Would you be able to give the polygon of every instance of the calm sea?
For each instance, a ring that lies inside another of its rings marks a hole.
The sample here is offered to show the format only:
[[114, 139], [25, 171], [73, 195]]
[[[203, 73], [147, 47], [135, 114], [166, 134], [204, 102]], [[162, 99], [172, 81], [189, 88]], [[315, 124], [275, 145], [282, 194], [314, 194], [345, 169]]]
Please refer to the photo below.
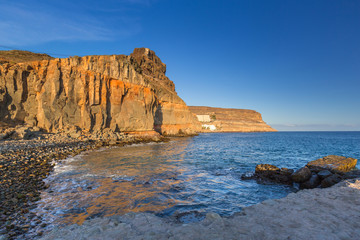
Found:
[[179, 138], [167, 143], [156, 143], [135, 145], [117, 148], [103, 149], [86, 153], [75, 157], [67, 159], [57, 165], [54, 172], [47, 180], [50, 186], [42, 195], [38, 208], [33, 211], [42, 216], [45, 220], [53, 225], [60, 224], [77, 223], [81, 224], [84, 220], [99, 216], [108, 216], [130, 212], [153, 212], [158, 215], [168, 217], [179, 215], [183, 213], [195, 211], [202, 213], [215, 212], [226, 217], [238, 211], [245, 206], [252, 205], [268, 199], [281, 198], [296, 189], [288, 186], [274, 184], [262, 185], [253, 180], [247, 181], [241, 180], [240, 176], [247, 171], [254, 171], [256, 164], [267, 163], [294, 169], [304, 166], [307, 162], [330, 154], [341, 155], [356, 158], [360, 158], [360, 132], [278, 132], [276, 133], [209, 133], [190, 138]]

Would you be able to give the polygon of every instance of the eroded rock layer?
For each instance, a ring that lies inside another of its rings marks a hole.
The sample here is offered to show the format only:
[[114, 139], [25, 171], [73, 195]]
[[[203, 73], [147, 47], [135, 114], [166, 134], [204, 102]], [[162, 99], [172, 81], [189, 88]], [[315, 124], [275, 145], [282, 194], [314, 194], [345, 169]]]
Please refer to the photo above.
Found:
[[107, 129], [123, 132], [143, 132], [155, 130], [164, 135], [191, 134], [199, 129], [198, 123], [185, 104], [175, 91], [174, 83], [165, 76], [166, 66], [152, 51], [146, 48], [135, 49], [131, 56], [119, 55], [60, 58], [43, 60], [45, 55], [39, 55], [39, 60], [34, 60], [34, 55], [30, 56], [32, 61], [22, 61], [12, 57], [11, 61], [6, 61], [6, 54], [0, 54], [3, 58], [0, 68], [0, 121], [24, 123], [41, 128], [49, 132], [56, 132], [74, 128], [92, 132]]
[[[199, 119], [202, 123], [203, 127], [202, 131], [227, 132], [270, 132], [277, 131], [265, 123], [262, 119], [261, 114], [253, 110], [241, 109], [219, 108], [199, 106], [189, 106], [190, 111], [199, 117]], [[212, 128], [213, 125], [216, 128]]]

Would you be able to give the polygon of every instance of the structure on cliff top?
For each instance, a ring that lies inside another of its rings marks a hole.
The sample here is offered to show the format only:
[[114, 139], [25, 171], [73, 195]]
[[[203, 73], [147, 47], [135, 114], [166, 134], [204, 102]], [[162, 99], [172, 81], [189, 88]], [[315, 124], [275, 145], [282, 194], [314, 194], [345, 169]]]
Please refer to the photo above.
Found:
[[156, 131], [164, 135], [191, 134], [200, 130], [200, 125], [181, 98], [176, 94], [174, 83], [165, 76], [166, 66], [151, 50], [144, 48], [137, 48], [130, 56], [122, 55], [74, 57], [59, 59], [55, 59], [47, 55], [20, 51], [0, 51], [0, 121], [23, 123], [43, 129], [49, 132], [56, 132], [68, 129], [75, 128], [90, 132], [99, 131], [106, 129], [123, 132], [147, 132]]
[[218, 108], [209, 107], [193, 106], [189, 106], [190, 111], [197, 116], [198, 120], [202, 123], [202, 131], [207, 132], [207, 131], [218, 132], [272, 132], [277, 130], [272, 128], [268, 125], [262, 120], [261, 114], [253, 110], [240, 109]]

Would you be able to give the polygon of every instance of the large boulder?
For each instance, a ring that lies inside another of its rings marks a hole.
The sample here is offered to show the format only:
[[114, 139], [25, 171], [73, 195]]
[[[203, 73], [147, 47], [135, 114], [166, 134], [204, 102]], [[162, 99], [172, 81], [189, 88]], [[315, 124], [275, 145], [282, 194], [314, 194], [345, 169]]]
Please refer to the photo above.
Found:
[[256, 166], [255, 171], [256, 174], [260, 174], [265, 176], [270, 175], [272, 175], [273, 172], [277, 172], [281, 169], [273, 165], [269, 164], [260, 164]]
[[349, 179], [360, 178], [360, 170], [353, 170], [348, 172], [342, 176], [344, 179]]
[[276, 183], [292, 184], [292, 181], [291, 176], [293, 172], [293, 170], [285, 168], [279, 168], [273, 165], [267, 164], [260, 164], [256, 166], [255, 171], [255, 178], [265, 181], [278, 182]]
[[321, 187], [324, 188], [330, 187], [336, 184], [337, 183], [338, 183], [343, 179], [340, 175], [336, 174], [334, 174], [324, 179], [321, 183]]
[[300, 189], [310, 189], [318, 187], [320, 184], [321, 179], [320, 178], [317, 174], [314, 173], [310, 178], [310, 179], [305, 182], [301, 183], [300, 184]]
[[299, 169], [293, 173], [291, 177], [293, 181], [297, 183], [301, 183], [305, 182], [311, 178], [312, 174], [312, 173], [309, 168], [305, 166], [305, 167]]
[[344, 157], [344, 156], [329, 155], [329, 156], [324, 157], [310, 162], [306, 165], [310, 170], [315, 172], [319, 172], [323, 170], [328, 170], [334, 173], [338, 173], [343, 174], [350, 171], [350, 170], [354, 169], [357, 163], [357, 159]]
[[333, 175], [333, 173], [327, 170], [323, 170], [317, 173], [317, 174], [322, 180], [332, 175]]

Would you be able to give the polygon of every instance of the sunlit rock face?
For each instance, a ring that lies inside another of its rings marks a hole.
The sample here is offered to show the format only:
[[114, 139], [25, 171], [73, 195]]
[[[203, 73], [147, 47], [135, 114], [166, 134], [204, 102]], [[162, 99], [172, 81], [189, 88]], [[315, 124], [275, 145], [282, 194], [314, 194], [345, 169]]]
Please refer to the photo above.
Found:
[[7, 61], [8, 55], [0, 53], [1, 60], [0, 67], [0, 121], [11, 121], [39, 127], [49, 132], [55, 132], [75, 127], [87, 131], [100, 131], [106, 129], [123, 132], [132, 131], [157, 131], [163, 135], [191, 134], [199, 130], [200, 126], [183, 101], [176, 93], [174, 83], [165, 76], [166, 66], [152, 51], [146, 48], [137, 48], [130, 56], [122, 55], [91, 56], [49, 59], [43, 60], [45, 55], [39, 55], [39, 59], [32, 53], [30, 62], [25, 58], [17, 57]]
[[[261, 114], [253, 110], [241, 109], [220, 108], [197, 106], [189, 106], [190, 111], [198, 116], [199, 121], [202, 122], [202, 131], [227, 132], [272, 132], [277, 131], [274, 129], [263, 121]], [[213, 126], [216, 130], [211, 130], [208, 126]]]

